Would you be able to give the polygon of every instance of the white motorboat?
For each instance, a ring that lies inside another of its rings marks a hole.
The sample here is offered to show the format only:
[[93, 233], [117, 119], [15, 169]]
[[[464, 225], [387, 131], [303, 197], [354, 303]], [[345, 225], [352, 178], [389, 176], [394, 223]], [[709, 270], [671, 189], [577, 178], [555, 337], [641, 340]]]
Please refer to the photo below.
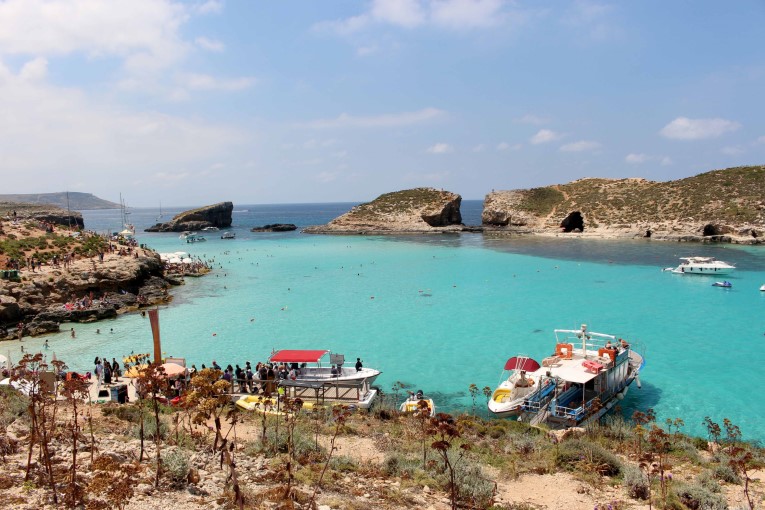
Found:
[[523, 403], [526, 397], [537, 390], [541, 378], [533, 378], [526, 374], [536, 372], [540, 367], [539, 363], [533, 359], [525, 356], [514, 356], [506, 361], [500, 384], [493, 392], [488, 404], [488, 410], [497, 417], [509, 417], [518, 416], [521, 412]]
[[628, 342], [611, 335], [588, 331], [585, 324], [578, 330], [554, 330], [556, 339], [555, 354], [543, 360], [542, 367], [526, 375], [538, 382], [535, 390], [524, 398], [518, 419], [533, 425], [544, 425], [551, 428], [565, 428], [584, 425], [600, 418], [622, 399], [633, 381], [640, 387], [638, 375], [645, 363], [644, 358], [633, 349]]
[[760, 288], [759, 290], [765, 292], [765, 284], [763, 284]]
[[195, 233], [188, 231], [184, 231], [179, 235], [179, 239], [184, 240], [191, 235], [195, 235]]
[[410, 392], [410, 396], [403, 402], [399, 408], [401, 413], [419, 415], [424, 411], [426, 416], [431, 417], [435, 416], [435, 405], [433, 400], [424, 396], [424, 395], [421, 389], [416, 392]]
[[234, 232], [232, 232], [228, 231], [230, 232], [225, 232], [225, 233], [221, 235], [221, 239], [235, 239], [236, 235]]
[[676, 274], [722, 275], [730, 274], [736, 267], [723, 261], [718, 260], [713, 257], [682, 257], [679, 265], [671, 271]]
[[345, 360], [344, 355], [331, 353], [327, 350], [281, 350], [273, 352], [268, 361], [274, 364], [283, 364], [295, 371], [295, 381], [328, 381], [337, 382], [366, 380], [370, 386], [381, 373], [379, 370], [361, 366], [357, 368], [353, 366], [348, 367], [344, 366]]
[[203, 236], [198, 234], [189, 234], [189, 235], [185, 237], [186, 242], [188, 243], [205, 242], [206, 240], [207, 239]]
[[713, 283], [712, 286], [727, 288], [732, 288], [732, 283], [726, 280], [727, 281], [718, 281]]
[[219, 228], [214, 226], [209, 226], [202, 229], [202, 230], [207, 232], [218, 231], [219, 231]]

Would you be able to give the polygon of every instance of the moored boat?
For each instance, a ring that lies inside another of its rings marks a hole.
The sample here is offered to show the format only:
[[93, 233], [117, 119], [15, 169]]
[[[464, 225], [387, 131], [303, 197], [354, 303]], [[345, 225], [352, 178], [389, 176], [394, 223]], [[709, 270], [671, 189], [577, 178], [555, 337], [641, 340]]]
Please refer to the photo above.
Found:
[[735, 270], [736, 267], [723, 261], [718, 260], [713, 257], [699, 257], [684, 257], [680, 258], [681, 262], [676, 268], [672, 269], [672, 273], [679, 274], [717, 275], [727, 275]]
[[644, 358], [627, 342], [612, 335], [588, 331], [585, 324], [578, 330], [554, 329], [556, 340], [555, 353], [543, 361], [543, 367], [526, 375], [538, 381], [537, 389], [528, 395], [523, 401], [519, 420], [535, 425], [543, 424], [551, 428], [567, 428], [573, 426], [580, 426], [600, 418], [622, 399], [633, 381], [640, 387], [638, 375], [645, 363]]
[[370, 386], [381, 373], [379, 370], [360, 366], [361, 362], [357, 362], [357, 366], [344, 367], [345, 359], [342, 354], [334, 354], [327, 350], [280, 350], [272, 353], [269, 360], [273, 364], [284, 364], [294, 371], [295, 381], [330, 381], [337, 382], [366, 380]]
[[401, 413], [418, 415], [425, 412], [426, 416], [432, 417], [435, 416], [435, 404], [432, 398], [425, 397], [421, 389], [416, 392], [410, 392], [410, 396], [403, 402], [399, 408]]
[[505, 364], [501, 382], [493, 392], [488, 404], [489, 412], [498, 417], [512, 417], [520, 414], [524, 400], [528, 395], [538, 389], [539, 379], [528, 376], [529, 372], [535, 372], [540, 368], [540, 364], [533, 359], [525, 356], [513, 356]]
[[732, 287], [732, 283], [726, 280], [727, 281], [718, 281], [713, 283], [712, 286], [727, 288], [731, 288]]
[[232, 232], [228, 231], [230, 232], [225, 232], [225, 233], [221, 235], [221, 239], [235, 239], [236, 235], [234, 232]]
[[197, 234], [190, 234], [185, 237], [186, 242], [189, 243], [203, 242], [207, 240], [204, 236]]

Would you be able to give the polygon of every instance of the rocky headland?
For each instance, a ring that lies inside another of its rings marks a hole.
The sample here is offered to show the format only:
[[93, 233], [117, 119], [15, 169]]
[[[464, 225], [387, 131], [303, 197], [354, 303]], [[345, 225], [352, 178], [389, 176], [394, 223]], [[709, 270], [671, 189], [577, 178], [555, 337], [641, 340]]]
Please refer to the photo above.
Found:
[[168, 289], [173, 280], [164, 278], [164, 266], [158, 254], [151, 250], [112, 242], [111, 246], [101, 237], [91, 233], [78, 233], [72, 236], [69, 231], [53, 228], [39, 220], [18, 220], [0, 222], [0, 266], [3, 270], [0, 286], [0, 339], [17, 339], [20, 333], [33, 336], [58, 331], [62, 322], [90, 322], [114, 317], [123, 312], [171, 300]]
[[81, 213], [76, 211], [71, 211], [49, 204], [24, 203], [7, 201], [0, 201], [0, 217], [6, 221], [16, 221], [22, 223], [26, 221], [50, 223], [56, 225], [71, 227], [75, 229], [84, 227], [84, 221]]
[[232, 220], [233, 202], [222, 202], [183, 212], [173, 217], [170, 221], [163, 223], [158, 223], [151, 227], [145, 229], [146, 232], [178, 232], [200, 230], [209, 227], [226, 228], [231, 226]]
[[432, 188], [416, 188], [381, 195], [371, 202], [359, 205], [325, 225], [306, 228], [305, 233], [353, 234], [402, 234], [456, 232], [463, 230], [460, 210], [461, 198], [458, 194]]
[[282, 232], [293, 231], [297, 229], [297, 226], [294, 224], [266, 224], [268, 225], [258, 226], [251, 228], [251, 232]]
[[116, 209], [120, 208], [120, 204], [108, 201], [100, 198], [90, 193], [76, 192], [58, 192], [54, 193], [28, 194], [0, 194], [0, 202], [8, 202], [49, 206], [53, 206], [64, 209], [77, 210]]
[[537, 188], [492, 192], [485, 196], [482, 221], [486, 232], [513, 234], [569, 235], [573, 233], [598, 237], [628, 238], [643, 237], [675, 241], [722, 242], [745, 244], [757, 244], [765, 242], [765, 166], [751, 166], [712, 171], [676, 181], [656, 182], [638, 178], [618, 179], [586, 178], [563, 184]]

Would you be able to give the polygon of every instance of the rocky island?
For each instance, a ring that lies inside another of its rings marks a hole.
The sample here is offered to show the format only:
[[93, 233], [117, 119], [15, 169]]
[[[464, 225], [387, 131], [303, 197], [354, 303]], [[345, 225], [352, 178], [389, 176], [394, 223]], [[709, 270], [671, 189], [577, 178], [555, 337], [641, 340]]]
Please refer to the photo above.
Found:
[[687, 178], [668, 182], [657, 182], [636, 178], [618, 179], [584, 178], [565, 184], [529, 189], [491, 192], [485, 197], [482, 222], [487, 231], [495, 233], [530, 233], [548, 235], [562, 235], [577, 233], [599, 237], [641, 237], [677, 241], [722, 242], [745, 244], [760, 244], [765, 236], [765, 166], [750, 166], [711, 171]]
[[231, 226], [232, 222], [233, 202], [222, 202], [183, 212], [173, 217], [170, 221], [163, 223], [158, 223], [151, 227], [145, 229], [146, 232], [178, 232], [200, 230], [209, 227], [226, 228]]
[[252, 232], [285, 232], [297, 230], [297, 226], [294, 224], [268, 224], [266, 225], [253, 227], [249, 230]]
[[371, 202], [359, 205], [325, 225], [306, 228], [303, 232], [310, 233], [355, 234], [395, 234], [457, 232], [463, 230], [462, 219], [460, 211], [461, 197], [455, 193], [431, 188], [417, 188], [384, 194]]

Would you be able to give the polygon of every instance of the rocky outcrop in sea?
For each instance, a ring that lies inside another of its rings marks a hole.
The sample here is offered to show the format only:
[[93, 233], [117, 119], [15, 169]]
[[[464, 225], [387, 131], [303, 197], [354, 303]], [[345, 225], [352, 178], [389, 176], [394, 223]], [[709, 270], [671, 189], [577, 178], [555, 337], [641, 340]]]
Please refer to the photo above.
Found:
[[146, 232], [178, 232], [200, 230], [209, 227], [226, 228], [231, 226], [232, 220], [233, 202], [222, 202], [220, 203], [211, 205], [191, 210], [178, 214], [169, 221], [164, 223], [158, 223], [151, 227], [145, 229]]
[[297, 229], [297, 226], [294, 224], [266, 224], [268, 225], [258, 226], [251, 228], [251, 232], [282, 232], [293, 231]]
[[373, 234], [389, 234], [455, 232], [463, 230], [462, 219], [460, 211], [461, 196], [452, 192], [428, 188], [416, 188], [382, 195], [371, 202], [359, 205], [325, 225], [306, 228], [304, 233]]

